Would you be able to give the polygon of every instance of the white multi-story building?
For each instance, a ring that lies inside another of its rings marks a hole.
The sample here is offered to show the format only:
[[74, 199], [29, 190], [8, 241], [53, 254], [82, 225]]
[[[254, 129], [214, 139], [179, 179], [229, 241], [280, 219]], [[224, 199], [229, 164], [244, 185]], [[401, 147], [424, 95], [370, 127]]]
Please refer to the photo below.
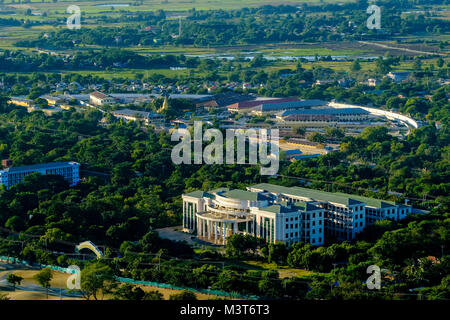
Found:
[[32, 173], [37, 172], [43, 175], [61, 175], [68, 182], [71, 187], [77, 184], [79, 180], [79, 168], [80, 164], [76, 162], [55, 162], [53, 163], [48, 163], [33, 165], [17, 167], [13, 167], [1, 170], [0, 171], [0, 185], [5, 185], [7, 189], [16, 184], [22, 181], [22, 179]]
[[366, 225], [373, 225], [376, 221], [388, 219], [398, 221], [403, 219], [412, 212], [412, 207], [391, 201], [383, 200], [360, 196], [351, 195], [342, 193], [337, 193], [335, 194], [347, 196], [365, 203]]
[[324, 244], [325, 238], [334, 238], [340, 240], [350, 240], [363, 231], [366, 225], [372, 224], [377, 220], [387, 219], [400, 220], [412, 211], [412, 207], [387, 201], [340, 193], [333, 193], [298, 187], [286, 187], [269, 184], [259, 184], [247, 188], [247, 191], [239, 190], [220, 189], [209, 192], [196, 191], [183, 195], [183, 229], [187, 232], [196, 233], [200, 239], [218, 244], [226, 244], [226, 238], [236, 233], [248, 234], [264, 239], [268, 242], [282, 242], [290, 245], [296, 242], [304, 242], [319, 246]]
[[275, 194], [279, 194], [287, 200], [296, 201], [306, 201], [325, 209], [325, 237], [332, 237], [341, 240], [349, 240], [354, 239], [356, 235], [362, 232], [366, 226], [372, 224], [377, 220], [389, 219], [394, 220], [400, 220], [406, 217], [407, 214], [412, 212], [412, 207], [389, 201], [342, 193], [334, 193], [298, 187], [286, 187], [269, 184], [261, 184], [247, 188], [252, 191], [267, 191]]
[[[289, 244], [300, 241], [309, 242], [315, 245], [322, 245], [324, 240], [324, 227], [323, 223], [324, 215], [324, 210], [310, 203], [285, 201], [281, 198], [268, 192], [255, 192], [239, 190], [220, 189], [209, 192], [196, 191], [183, 195], [183, 230], [192, 233], [196, 232], [199, 239], [225, 245], [227, 237], [237, 233], [249, 234], [264, 239], [268, 242], [283, 242]], [[314, 232], [310, 232], [311, 226], [314, 221], [318, 228], [314, 228]]]

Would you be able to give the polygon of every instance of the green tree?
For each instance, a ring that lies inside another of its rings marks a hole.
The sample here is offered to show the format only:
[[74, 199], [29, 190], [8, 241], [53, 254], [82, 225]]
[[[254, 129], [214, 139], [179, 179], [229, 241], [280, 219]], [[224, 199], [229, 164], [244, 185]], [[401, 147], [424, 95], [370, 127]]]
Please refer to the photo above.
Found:
[[270, 263], [274, 262], [281, 265], [286, 263], [287, 255], [288, 255], [288, 251], [285, 244], [283, 243], [270, 243], [270, 244], [262, 249], [261, 250], [262, 254], [266, 257], [268, 262]]
[[124, 284], [116, 289], [113, 293], [114, 299], [119, 300], [134, 300], [136, 301], [143, 300], [146, 294], [142, 289], [133, 285], [129, 284]]
[[7, 281], [13, 285], [14, 292], [16, 288], [16, 285], [20, 285], [23, 279], [23, 277], [17, 275], [12, 273], [9, 273], [7, 277]]
[[183, 290], [182, 292], [176, 294], [170, 295], [169, 300], [179, 300], [190, 301], [197, 300], [197, 299], [196, 295], [192, 292], [187, 290]]
[[96, 300], [98, 300], [98, 293], [101, 292], [103, 297], [105, 293], [110, 293], [116, 286], [113, 271], [109, 266], [99, 261], [96, 261], [86, 266], [81, 272], [81, 290], [84, 297], [88, 300], [92, 297]]
[[144, 296], [143, 300], [164, 300], [163, 298], [163, 294], [160, 292], [156, 290], [151, 290], [153, 291], [146, 292]]
[[361, 69], [361, 67], [359, 59], [357, 59], [352, 63], [351, 70], [355, 72], [362, 70]]
[[304, 127], [298, 126], [300, 127], [294, 127], [293, 130], [294, 133], [299, 135], [304, 136], [306, 134], [306, 130], [305, 127]]
[[0, 301], [3, 301], [10, 300], [10, 299], [7, 294], [1, 293], [0, 291]]
[[238, 233], [231, 236], [227, 238], [226, 250], [226, 254], [231, 258], [241, 258], [245, 255], [247, 251], [255, 251], [257, 247], [258, 242], [256, 238], [249, 235], [244, 235]]
[[40, 285], [44, 288], [46, 289], [46, 294], [48, 300], [48, 290], [51, 286], [51, 281], [53, 277], [53, 273], [52, 270], [48, 267], [41, 270], [34, 276], [34, 280]]

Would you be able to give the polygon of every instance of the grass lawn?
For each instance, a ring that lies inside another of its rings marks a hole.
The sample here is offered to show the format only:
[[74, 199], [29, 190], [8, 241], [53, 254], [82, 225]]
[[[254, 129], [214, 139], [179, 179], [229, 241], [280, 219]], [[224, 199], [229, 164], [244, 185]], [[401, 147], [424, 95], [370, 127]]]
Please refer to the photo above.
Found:
[[[0, 288], [0, 292], [6, 293], [11, 300], [47, 300], [45, 292], [40, 292], [21, 290], [16, 289], [16, 291], [2, 291]], [[0, 272], [0, 278], [4, 275], [9, 273], [13, 273], [24, 278], [20, 286], [34, 285], [38, 285], [36, 281], [32, 278], [39, 272], [36, 270], [14, 270], [10, 271], [6, 271]], [[62, 272], [53, 271], [53, 278], [51, 282], [51, 288], [66, 288], [66, 284], [67, 280], [70, 275]], [[54, 296], [49, 295], [48, 300], [60, 300], [60, 297]], [[63, 300], [81, 300], [78, 298], [63, 298]]]
[[[0, 287], [0, 292], [6, 293], [11, 300], [47, 300], [46, 294], [42, 292], [36, 292], [23, 290], [9, 291], [2, 291]], [[4, 271], [0, 272], [0, 277], [8, 273], [13, 273], [24, 278], [20, 286], [33, 285], [38, 285], [33, 278], [38, 272], [37, 270], [14, 270], [12, 271]], [[53, 278], [51, 282], [51, 288], [66, 288], [66, 284], [67, 280], [70, 275], [62, 272], [53, 271]], [[156, 290], [163, 294], [164, 299], [168, 300], [171, 295], [181, 292], [183, 290], [174, 290], [170, 289], [138, 285], [143, 290], [147, 292]], [[219, 296], [207, 295], [208, 294], [195, 293], [198, 300], [207, 300], [212, 298], [216, 298]], [[49, 295], [48, 300], [59, 300], [59, 297]], [[78, 298], [63, 298], [63, 300], [81, 300]], [[111, 299], [113, 295], [105, 295], [104, 299]]]
[[244, 261], [233, 261], [226, 264], [231, 265], [249, 270], [261, 271], [268, 270], [278, 270], [280, 278], [297, 277], [301, 277], [310, 275], [315, 273], [313, 272], [302, 269], [293, 268], [286, 266], [278, 266], [274, 263], [268, 263], [259, 261], [249, 260]]
[[[126, 10], [129, 11], [153, 11], [162, 9], [168, 11], [172, 10], [179, 11], [184, 11], [194, 8], [197, 10], [222, 9], [237, 9], [247, 7], [256, 7], [264, 5], [289, 4], [294, 5], [304, 3], [335, 2], [335, 0], [292, 0], [282, 3], [271, 0], [229, 0], [225, 1], [221, 0], [169, 0], [165, 1], [157, 0], [144, 0], [143, 5], [137, 6], [133, 6], [115, 7], [114, 11]], [[99, 0], [95, 1], [89, 0], [85, 1], [81, 0], [76, 3], [85, 13], [95, 13], [107, 11], [111, 11], [109, 4], [129, 4], [129, 1], [119, 0]], [[30, 4], [13, 4], [14, 7], [22, 9], [30, 8], [51, 11], [56, 9], [61, 10], [74, 3], [69, 0], [60, 0], [56, 3], [42, 3], [41, 0], [31, 0]], [[11, 4], [13, 0], [5, 0], [4, 4]], [[340, 2], [355, 2], [355, 0], [340, 0]], [[99, 4], [108, 4], [108, 6], [94, 6]]]

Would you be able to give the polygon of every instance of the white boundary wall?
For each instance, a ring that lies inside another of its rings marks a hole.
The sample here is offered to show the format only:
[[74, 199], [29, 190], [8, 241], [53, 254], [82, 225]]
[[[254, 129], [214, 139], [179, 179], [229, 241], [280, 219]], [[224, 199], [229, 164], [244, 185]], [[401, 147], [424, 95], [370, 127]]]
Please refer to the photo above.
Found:
[[330, 101], [329, 106], [336, 108], [360, 108], [365, 110], [371, 113], [372, 115], [383, 116], [391, 120], [398, 120], [403, 122], [408, 125], [408, 126], [416, 129], [419, 128], [419, 124], [413, 119], [411, 118], [398, 113], [383, 110], [375, 108], [372, 108], [361, 106], [345, 104], [341, 103], [331, 102]]

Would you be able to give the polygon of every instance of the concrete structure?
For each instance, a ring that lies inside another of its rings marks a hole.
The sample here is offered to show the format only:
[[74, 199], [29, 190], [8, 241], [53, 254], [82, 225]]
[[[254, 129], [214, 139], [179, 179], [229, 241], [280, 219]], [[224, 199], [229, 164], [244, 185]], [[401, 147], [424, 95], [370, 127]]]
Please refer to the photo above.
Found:
[[42, 95], [44, 96], [39, 97], [46, 100], [49, 106], [54, 106], [52, 107], [58, 106], [65, 103], [66, 102], [65, 99], [62, 98], [64, 97], [58, 96]]
[[386, 75], [395, 82], [404, 82], [408, 80], [411, 74], [410, 72], [390, 72]]
[[377, 79], [371, 78], [370, 77], [367, 81], [367, 84], [370, 86], [375, 87], [381, 83], [381, 81]]
[[115, 104], [116, 102], [115, 98], [101, 92], [95, 91], [89, 94], [89, 100], [91, 104], [99, 106], [109, 104]]
[[319, 109], [313, 109], [293, 110], [281, 112], [276, 115], [276, 119], [281, 122], [287, 122], [291, 123], [296, 122], [300, 123], [317, 122], [331, 123], [340, 122], [347, 122], [366, 121], [368, 118], [369, 112], [361, 108], [321, 108]]
[[31, 108], [35, 106], [35, 102], [33, 100], [29, 99], [28, 99], [24, 96], [17, 96], [15, 97], [11, 97], [9, 101], [8, 99], [8, 103], [29, 108]]
[[352, 198], [365, 203], [366, 225], [373, 225], [376, 221], [388, 219], [398, 221], [404, 219], [408, 214], [412, 213], [412, 207], [406, 205], [400, 204], [390, 201], [382, 200], [361, 196], [351, 195], [343, 193], [336, 193], [337, 195], [341, 195]]
[[40, 164], [18, 167], [13, 167], [1, 170], [0, 171], [0, 185], [5, 185], [7, 189], [16, 184], [21, 182], [23, 178], [27, 176], [32, 173], [37, 172], [43, 175], [48, 175], [50, 174], [63, 176], [70, 186], [73, 186], [77, 184], [79, 180], [79, 168], [80, 164], [76, 162], [55, 162], [53, 163], [48, 163]]
[[329, 105], [334, 108], [359, 108], [363, 109], [367, 111], [372, 115], [377, 116], [382, 116], [387, 118], [391, 120], [398, 120], [405, 124], [406, 126], [411, 127], [416, 129], [420, 127], [419, 123], [412, 118], [398, 113], [393, 112], [380, 109], [353, 105], [345, 104], [341, 103], [331, 102]]
[[412, 207], [388, 201], [353, 195], [338, 192], [334, 193], [298, 187], [291, 188], [268, 184], [260, 184], [255, 186], [250, 187], [249, 190], [259, 192], [264, 190], [272, 193], [282, 195], [286, 201], [302, 201], [311, 203], [324, 209], [325, 211], [325, 237], [333, 237], [342, 240], [349, 240], [354, 239], [356, 235], [363, 231], [366, 225], [370, 225], [379, 220], [389, 219], [398, 221], [404, 219], [408, 214], [412, 212]]
[[9, 167], [13, 166], [12, 165], [12, 160], [10, 159], [3, 159], [2, 162], [2, 166], [6, 168]]
[[401, 220], [413, 211], [411, 207], [393, 202], [365, 197], [346, 194], [337, 192], [333, 193], [298, 187], [287, 187], [264, 183], [248, 187], [246, 191], [241, 190], [219, 189], [208, 192], [196, 191], [183, 195], [183, 228], [185, 232], [197, 233], [198, 238], [218, 244], [226, 244], [227, 237], [237, 233], [248, 234], [264, 239], [268, 242], [282, 242], [288, 245], [301, 241], [319, 246], [323, 244], [326, 238], [332, 238], [340, 240], [351, 240], [363, 231], [365, 227], [383, 219]]
[[297, 149], [293, 149], [295, 150], [285, 150], [284, 152], [287, 160], [289, 160], [295, 157], [295, 156], [299, 156], [302, 155], [302, 151]]
[[289, 98], [284, 98], [266, 99], [262, 100], [260, 99], [249, 101], [244, 101], [235, 103], [227, 106], [228, 111], [233, 112], [244, 112], [259, 105], [264, 104], [281, 103], [286, 102], [299, 101], [299, 99], [295, 97], [291, 97]]
[[320, 100], [301, 100], [299, 101], [294, 101], [278, 103], [273, 103], [267, 104], [263, 102], [259, 105], [251, 109], [251, 113], [258, 115], [273, 114], [278, 113], [284, 111], [304, 109], [315, 107], [323, 107], [328, 105], [328, 102]]
[[[183, 229], [187, 232], [196, 233], [199, 239], [219, 244], [226, 244], [227, 237], [237, 233], [253, 235], [271, 243], [282, 242], [289, 245], [298, 241], [308, 242], [315, 245], [322, 245], [324, 240], [323, 229], [324, 210], [310, 203], [302, 202], [289, 202], [268, 192], [255, 192], [239, 190], [231, 190], [226, 188], [208, 192], [196, 191], [183, 195]], [[309, 232], [311, 219], [320, 227], [312, 233]]]
[[116, 110], [111, 112], [115, 117], [127, 120], [128, 121], [133, 121], [142, 120], [147, 124], [153, 123], [154, 124], [158, 124], [163, 122], [164, 120], [164, 116], [160, 114], [152, 112], [141, 111], [128, 109], [122, 109], [120, 110]]

